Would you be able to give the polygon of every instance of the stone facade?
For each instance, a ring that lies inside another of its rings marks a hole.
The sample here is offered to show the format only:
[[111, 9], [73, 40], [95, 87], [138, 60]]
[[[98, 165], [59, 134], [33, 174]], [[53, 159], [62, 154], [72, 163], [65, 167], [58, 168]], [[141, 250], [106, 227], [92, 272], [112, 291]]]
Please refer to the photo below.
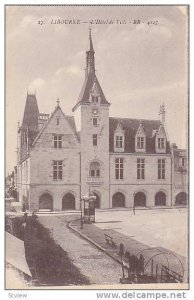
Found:
[[25, 208], [33, 210], [46, 209], [53, 210], [80, 209], [80, 198], [89, 191], [94, 193], [96, 197], [96, 208], [105, 208], [124, 207], [131, 208], [135, 206], [148, 207], [168, 206], [186, 204], [187, 201], [176, 200], [177, 194], [181, 192], [187, 193], [187, 173], [181, 171], [179, 166], [180, 160], [183, 165], [181, 170], [187, 170], [187, 161], [181, 158], [186, 158], [186, 152], [171, 148], [166, 132], [165, 117], [165, 110], [163, 104], [160, 108], [161, 120], [144, 120], [115, 118], [109, 117], [109, 110], [110, 104], [106, 99], [95, 73], [94, 49], [90, 33], [89, 40], [90, 47], [86, 54], [86, 70], [84, 83], [77, 103], [73, 108], [73, 112], [80, 111], [81, 129], [79, 133], [76, 128], [74, 117], [65, 115], [61, 109], [59, 102], [51, 116], [39, 113], [36, 96], [27, 94], [23, 122], [18, 131], [18, 146], [17, 187], [19, 194], [19, 198]]
[[[135, 195], [139, 192], [145, 193], [146, 199], [146, 207], [155, 207], [155, 197], [157, 193], [162, 192], [166, 195], [166, 206], [172, 206], [171, 185], [171, 155], [154, 155], [138, 154], [140, 155], [128, 154], [120, 155], [111, 153], [110, 158], [110, 202], [112, 208], [112, 198], [114, 194], [120, 191], [125, 195], [125, 207], [133, 207]], [[115, 158], [122, 157], [124, 158], [124, 170], [123, 179], [119, 180], [115, 179]], [[145, 159], [145, 179], [137, 179], [137, 158]], [[165, 179], [158, 179], [158, 159], [165, 158], [166, 165], [166, 174]]]
[[176, 205], [183, 205], [187, 204], [188, 200], [188, 155], [186, 150], [184, 149], [178, 149], [175, 144], [172, 146], [173, 160], [173, 170], [174, 168], [173, 177], [173, 204]]

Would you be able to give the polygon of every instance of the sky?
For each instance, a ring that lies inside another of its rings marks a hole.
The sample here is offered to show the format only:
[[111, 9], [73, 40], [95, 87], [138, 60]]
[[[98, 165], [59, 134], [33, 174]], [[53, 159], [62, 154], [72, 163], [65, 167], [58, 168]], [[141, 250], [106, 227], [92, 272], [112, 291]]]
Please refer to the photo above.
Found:
[[[179, 148], [187, 147], [188, 86], [187, 33], [187, 8], [182, 6], [89, 6], [7, 6], [6, 11], [6, 171], [11, 172], [16, 164], [17, 131], [18, 121], [22, 121], [27, 91], [36, 93], [40, 113], [52, 113], [55, 109], [57, 98], [61, 99], [59, 104], [66, 115], [72, 114], [72, 108], [76, 104], [84, 80], [85, 58], [85, 53], [88, 43], [88, 30], [91, 25], [96, 65], [96, 73], [107, 100], [111, 103], [110, 110], [110, 116], [144, 119], [158, 119], [159, 107], [164, 102], [166, 111], [166, 125], [170, 142], [177, 144]], [[77, 24], [54, 24], [58, 19]], [[112, 24], [95, 24], [97, 19]], [[134, 20], [139, 20], [139, 24], [134, 24]]]

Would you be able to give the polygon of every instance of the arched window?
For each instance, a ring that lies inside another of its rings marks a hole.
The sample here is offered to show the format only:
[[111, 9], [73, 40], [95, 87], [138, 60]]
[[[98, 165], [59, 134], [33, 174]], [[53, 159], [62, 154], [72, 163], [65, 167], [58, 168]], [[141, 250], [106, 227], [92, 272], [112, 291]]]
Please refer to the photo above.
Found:
[[156, 193], [155, 198], [155, 206], [166, 206], [166, 196], [164, 192], [160, 191], [161, 192]]
[[93, 162], [90, 164], [89, 175], [89, 176], [94, 177], [100, 177], [100, 164], [97, 162]]
[[94, 196], [96, 196], [95, 205], [96, 208], [100, 208], [100, 197], [97, 193], [93, 192]]
[[48, 193], [44, 193], [44, 195], [43, 193], [39, 199], [39, 209], [46, 209], [53, 210], [53, 200], [52, 196]]
[[178, 194], [177, 195], [175, 199], [175, 205], [186, 205], [187, 203], [187, 194], [185, 192], [181, 192]]
[[112, 205], [113, 209], [115, 207], [125, 207], [125, 195], [123, 193], [119, 192], [118, 192], [114, 194], [112, 198]]
[[139, 192], [135, 194], [134, 199], [134, 204], [135, 208], [136, 206], [140, 206], [142, 207], [146, 206], [146, 196], [143, 192]]
[[67, 194], [63, 196], [62, 203], [62, 210], [75, 209], [75, 198], [73, 194], [71, 193], [67, 193]]

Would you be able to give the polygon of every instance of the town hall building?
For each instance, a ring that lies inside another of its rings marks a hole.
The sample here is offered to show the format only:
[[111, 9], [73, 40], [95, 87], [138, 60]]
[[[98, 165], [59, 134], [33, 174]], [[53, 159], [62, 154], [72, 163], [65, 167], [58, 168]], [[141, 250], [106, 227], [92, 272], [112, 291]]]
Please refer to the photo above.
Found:
[[81, 131], [77, 131], [74, 116], [67, 115], [62, 111], [59, 100], [51, 115], [40, 113], [35, 94], [27, 94], [23, 120], [18, 130], [17, 185], [18, 198], [24, 207], [33, 210], [49, 209], [54, 210], [80, 209], [80, 199], [90, 190], [96, 197], [96, 208], [109, 208], [124, 207], [128, 208], [137, 207], [161, 207], [187, 204], [188, 191], [187, 182], [187, 155], [186, 150], [179, 150], [175, 144], [171, 146], [166, 133], [165, 114], [165, 107], [161, 104], [160, 111], [160, 120], [155, 120], [109, 117], [109, 110], [110, 104], [104, 94], [95, 72], [95, 54], [90, 30], [89, 39], [89, 48], [86, 52], [86, 62], [85, 79], [76, 104], [72, 109], [74, 115], [79, 115], [81, 122]]

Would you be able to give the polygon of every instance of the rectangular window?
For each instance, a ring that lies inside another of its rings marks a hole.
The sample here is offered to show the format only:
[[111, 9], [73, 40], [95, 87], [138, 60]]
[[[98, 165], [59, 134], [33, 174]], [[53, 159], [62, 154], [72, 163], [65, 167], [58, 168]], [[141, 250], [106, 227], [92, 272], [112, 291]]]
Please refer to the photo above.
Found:
[[93, 146], [97, 146], [97, 134], [93, 134]]
[[93, 177], [100, 177], [100, 169], [91, 169], [90, 172], [90, 176]]
[[145, 179], [145, 159], [137, 159], [137, 179]]
[[123, 179], [123, 164], [124, 166], [123, 162], [123, 158], [116, 158], [115, 163], [115, 178], [118, 179]]
[[54, 148], [62, 148], [62, 135], [54, 135]]
[[95, 116], [93, 119], [93, 126], [97, 126], [98, 125], [97, 122], [97, 118]]
[[143, 149], [144, 147], [144, 137], [137, 137], [137, 149]]
[[56, 120], [56, 125], [59, 125], [59, 117], [57, 117]]
[[186, 166], [186, 158], [182, 158], [182, 167]]
[[158, 159], [158, 179], [165, 179], [165, 159]]
[[116, 136], [116, 148], [123, 148], [123, 136]]
[[94, 103], [98, 103], [98, 96], [92, 96], [92, 102]]
[[53, 179], [56, 180], [62, 180], [62, 161], [53, 161]]
[[164, 138], [158, 138], [158, 149], [164, 149]]
[[95, 170], [91, 169], [93, 170], [90, 170], [90, 175], [91, 177], [95, 177]]

